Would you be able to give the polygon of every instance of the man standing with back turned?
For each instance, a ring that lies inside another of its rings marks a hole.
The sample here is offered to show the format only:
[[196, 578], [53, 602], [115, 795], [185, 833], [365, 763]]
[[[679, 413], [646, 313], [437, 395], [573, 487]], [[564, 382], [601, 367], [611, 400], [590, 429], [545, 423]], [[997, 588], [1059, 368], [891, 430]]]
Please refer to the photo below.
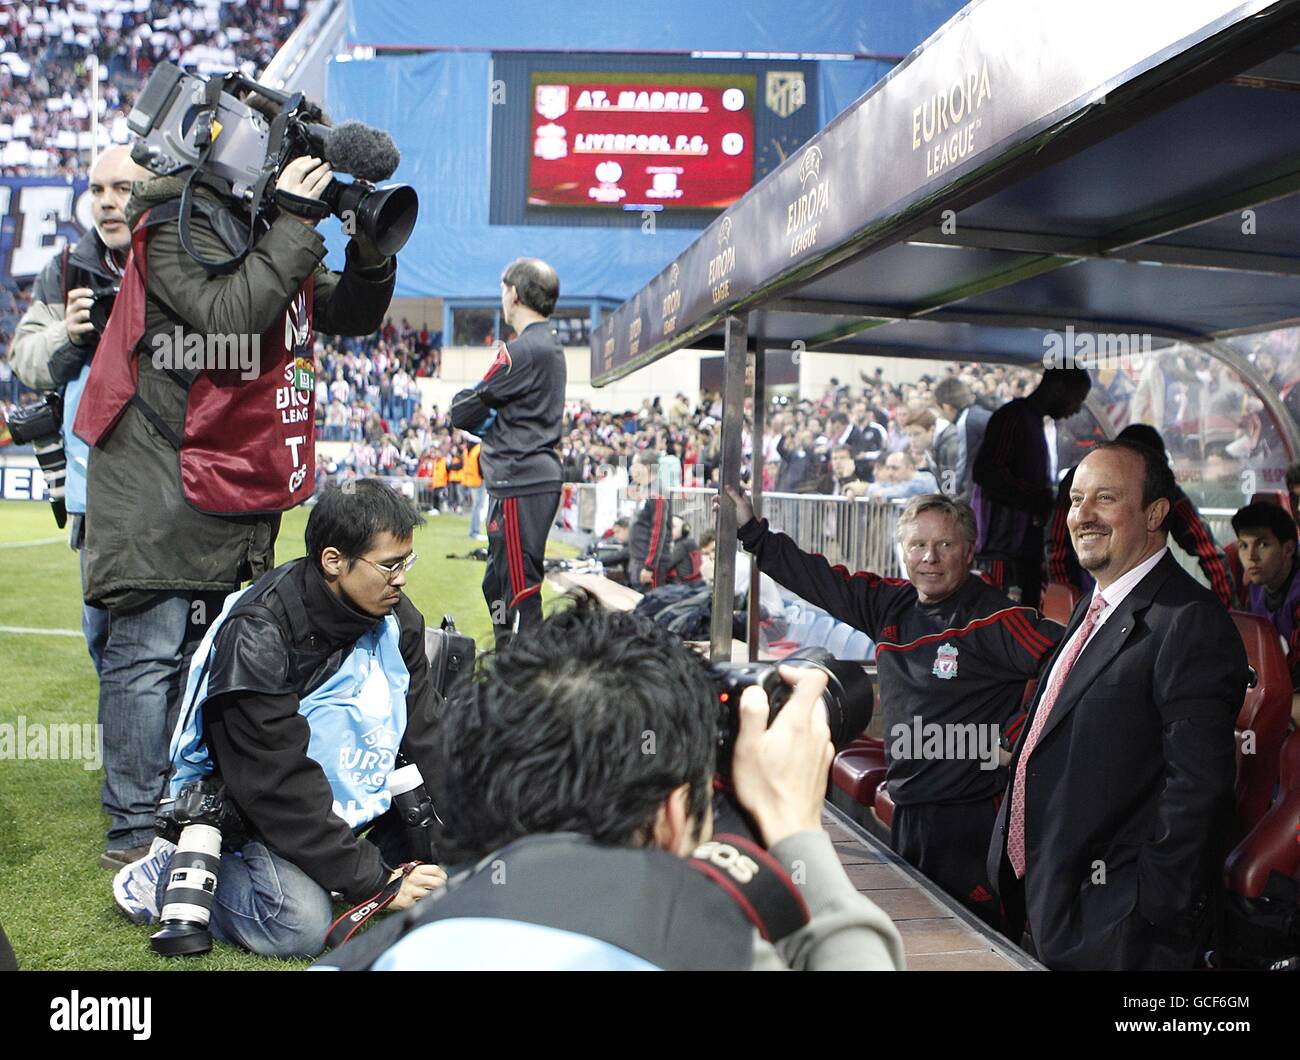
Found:
[[1142, 445], [1119, 441], [1099, 444], [1079, 465], [1070, 490], [1069, 530], [1081, 565], [1097, 581], [1094, 593], [1081, 599], [1043, 680], [1011, 767], [1011, 779], [989, 850], [988, 871], [1013, 928], [1024, 922], [1040, 959], [1052, 969], [1191, 969], [1211, 934], [1233, 804], [1235, 773], [1234, 722], [1246, 688], [1247, 666], [1244, 648], [1229, 615], [1212, 592], [1200, 586], [1168, 553], [1165, 524], [1176, 485], [1162, 455]]
[[452, 401], [451, 414], [453, 426], [481, 437], [480, 467], [490, 498], [488, 525], [489, 558], [483, 586], [498, 647], [521, 629], [536, 627], [542, 620], [540, 593], [545, 543], [559, 505], [563, 468], [557, 450], [560, 441], [566, 376], [565, 354], [548, 319], [559, 297], [559, 281], [553, 269], [542, 260], [520, 258], [508, 265], [502, 276], [502, 316], [518, 337], [498, 346], [497, 356], [479, 384], [459, 392]]

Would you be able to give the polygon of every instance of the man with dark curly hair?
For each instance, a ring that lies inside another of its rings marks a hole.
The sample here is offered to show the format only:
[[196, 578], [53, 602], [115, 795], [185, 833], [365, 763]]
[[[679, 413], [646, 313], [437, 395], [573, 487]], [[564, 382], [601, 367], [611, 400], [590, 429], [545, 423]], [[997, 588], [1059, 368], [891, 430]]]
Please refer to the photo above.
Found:
[[850, 883], [821, 824], [821, 807], [833, 750], [819, 701], [827, 681], [821, 670], [782, 668], [793, 694], [768, 728], [768, 701], [760, 688], [745, 690], [730, 771], [736, 798], [754, 820], [766, 850], [740, 836], [713, 835], [712, 793], [718, 746], [719, 696], [707, 664], [671, 634], [632, 614], [598, 612], [583, 606], [552, 616], [526, 638], [515, 638], [480, 675], [473, 693], [448, 702], [440, 719], [439, 804], [445, 839], [478, 860], [424, 911], [395, 918], [325, 960], [329, 967], [391, 969], [779, 969], [888, 969], [902, 966], [901, 941], [887, 916]]

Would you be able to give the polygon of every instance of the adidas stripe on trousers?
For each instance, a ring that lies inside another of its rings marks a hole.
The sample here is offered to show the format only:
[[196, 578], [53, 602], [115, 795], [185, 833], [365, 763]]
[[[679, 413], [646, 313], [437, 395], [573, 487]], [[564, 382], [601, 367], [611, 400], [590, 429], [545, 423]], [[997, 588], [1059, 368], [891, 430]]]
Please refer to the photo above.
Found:
[[534, 628], [542, 621], [541, 590], [545, 544], [559, 506], [561, 492], [558, 488], [547, 492], [515, 497], [491, 497], [487, 526], [489, 559], [482, 586], [499, 646], [513, 631]]

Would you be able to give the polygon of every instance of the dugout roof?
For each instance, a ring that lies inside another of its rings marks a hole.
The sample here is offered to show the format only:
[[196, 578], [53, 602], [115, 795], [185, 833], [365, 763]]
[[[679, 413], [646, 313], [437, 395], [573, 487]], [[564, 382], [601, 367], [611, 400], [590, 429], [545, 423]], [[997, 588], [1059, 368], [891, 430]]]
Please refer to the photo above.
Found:
[[642, 290], [602, 321], [592, 339], [592, 378], [601, 386], [682, 347], [720, 348], [726, 316], [749, 314], [749, 345], [897, 356], [1040, 364], [1053, 332], [1150, 335], [1156, 347], [1176, 341], [1206, 341], [1300, 322], [1300, 0], [1050, 0], [975, 0], [724, 214]]

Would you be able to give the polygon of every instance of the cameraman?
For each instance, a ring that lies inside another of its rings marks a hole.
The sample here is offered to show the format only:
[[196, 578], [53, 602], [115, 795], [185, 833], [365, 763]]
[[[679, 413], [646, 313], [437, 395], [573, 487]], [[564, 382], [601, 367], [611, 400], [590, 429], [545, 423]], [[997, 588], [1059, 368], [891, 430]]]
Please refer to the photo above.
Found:
[[[343, 273], [324, 270], [325, 243], [317, 229], [319, 199], [333, 177], [329, 165], [313, 156], [288, 161], [276, 180], [278, 210], [258, 218], [251, 248], [231, 267], [211, 272], [183, 247], [183, 242], [209, 262], [233, 255], [245, 245], [247, 212], [217, 180], [189, 170], [137, 184], [127, 208], [134, 252], [77, 412], [75, 431], [91, 445], [87, 490], [86, 599], [113, 613], [100, 686], [100, 720], [104, 727], [104, 806], [111, 819], [103, 865], [116, 868], [147, 852], [167, 754], [167, 737], [186, 660], [218, 599], [271, 568], [281, 512], [305, 501], [314, 488], [312, 331], [360, 336], [378, 329], [391, 298], [396, 268], [360, 230], [348, 243]], [[254, 373], [220, 367], [215, 359], [233, 347], [254, 350]], [[193, 174], [195, 208], [183, 233], [180, 208], [183, 188]]]
[[[319, 954], [332, 919], [330, 891], [353, 903], [367, 900], [401, 874], [392, 867], [413, 858], [427, 860], [429, 850], [414, 851], [389, 805], [387, 782], [398, 752], [432, 779], [435, 693], [425, 652], [424, 618], [402, 593], [406, 571], [414, 561], [412, 530], [423, 522], [410, 502], [378, 480], [365, 479], [350, 490], [328, 487], [312, 511], [306, 530], [307, 556], [282, 565], [228, 601], [197, 652], [186, 684], [183, 713], [172, 743], [171, 794], [215, 771], [248, 827], [244, 843], [226, 834], [209, 925], [214, 936], [270, 957]], [[158, 918], [174, 845], [159, 838], [148, 856], [118, 872], [112, 889], [119, 907], [138, 924]], [[404, 878], [390, 909], [405, 909], [446, 880], [439, 867], [423, 863]], [[374, 822], [367, 838], [358, 834]]]
[[[11, 359], [16, 376], [29, 388], [40, 391], [63, 390], [62, 439], [66, 454], [65, 505], [69, 516], [69, 545], [80, 554], [85, 540], [87, 446], [71, 432], [99, 334], [89, 315], [95, 292], [117, 287], [130, 246], [131, 233], [124, 217], [133, 182], [148, 179], [150, 173], [132, 161], [127, 146], [115, 146], [103, 151], [91, 169], [89, 182], [92, 228], [74, 247], [64, 249], [49, 260], [34, 283], [32, 303], [19, 322], [12, 342]], [[83, 603], [82, 627], [97, 674], [101, 669], [102, 652], [108, 633], [108, 611]]]
[[[816, 707], [827, 681], [820, 670], [782, 669], [795, 691], [769, 728], [767, 699], [760, 688], [747, 688], [739, 702], [739, 729], [730, 763], [718, 763], [718, 693], [707, 663], [671, 634], [632, 614], [598, 612], [583, 606], [552, 616], [527, 638], [515, 638], [481, 677], [475, 694], [452, 698], [440, 720], [440, 797], [455, 812], [444, 815], [447, 835], [464, 852], [482, 860], [421, 909], [388, 922], [326, 960], [329, 967], [394, 969], [901, 969], [902, 943], [888, 917], [848, 881], [820, 819], [832, 752], [827, 723]], [[767, 852], [731, 836], [713, 837], [712, 791], [717, 765], [729, 766], [736, 797], [756, 822]]]

